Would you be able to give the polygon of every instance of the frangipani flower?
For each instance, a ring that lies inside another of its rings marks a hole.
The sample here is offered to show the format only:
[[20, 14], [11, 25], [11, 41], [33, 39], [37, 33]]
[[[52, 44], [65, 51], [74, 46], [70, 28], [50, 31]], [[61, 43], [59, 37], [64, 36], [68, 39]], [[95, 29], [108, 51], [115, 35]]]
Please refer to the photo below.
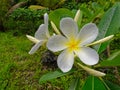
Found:
[[[44, 24], [41, 24], [38, 29], [35, 33], [35, 38], [31, 36], [27, 35], [26, 35], [28, 39], [32, 41], [36, 43], [29, 52], [29, 54], [33, 54], [39, 47], [47, 41], [50, 36], [49, 32], [48, 31], [48, 16], [46, 12], [44, 15]], [[35, 40], [36, 41], [34, 41], [34, 40]]]
[[76, 23], [72, 18], [66, 17], [67, 18], [63, 18], [60, 22], [60, 29], [61, 31], [64, 35], [65, 36], [59, 35], [52, 36], [48, 41], [47, 44], [48, 49], [54, 52], [60, 51], [63, 50], [59, 56], [58, 57], [57, 63], [59, 68], [64, 72], [68, 72], [72, 67], [74, 62], [74, 56], [77, 55], [84, 64], [91, 65], [97, 64], [99, 60], [99, 56], [95, 50], [89, 47], [87, 47], [87, 44], [89, 44], [95, 40], [98, 34], [98, 29], [96, 25], [92, 23], [89, 23], [83, 26], [83, 28], [79, 31], [81, 32], [78, 32], [78, 28]]

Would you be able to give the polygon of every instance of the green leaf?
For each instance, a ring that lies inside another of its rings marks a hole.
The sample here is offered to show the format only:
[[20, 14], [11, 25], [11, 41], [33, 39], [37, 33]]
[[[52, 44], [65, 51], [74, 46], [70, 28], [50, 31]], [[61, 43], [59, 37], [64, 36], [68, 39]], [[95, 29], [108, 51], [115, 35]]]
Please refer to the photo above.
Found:
[[[116, 3], [114, 6], [107, 11], [101, 20], [98, 26], [99, 28], [99, 32], [100, 32], [98, 37], [97, 40], [105, 37], [110, 35], [118, 33], [120, 29], [120, 3]], [[105, 50], [107, 46], [109, 43], [110, 42], [106, 42], [101, 44], [100, 44], [96, 47], [98, 52], [100, 53]]]
[[120, 90], [120, 86], [109, 81], [105, 81], [108, 86], [110, 89], [111, 90]]
[[102, 6], [96, 2], [94, 2], [92, 3], [92, 7], [95, 11], [99, 11], [101, 8], [104, 9], [103, 6]]
[[103, 60], [100, 64], [100, 66], [120, 66], [120, 51], [118, 51], [114, 53], [106, 60]]
[[89, 76], [86, 81], [82, 89], [83, 90], [107, 90], [105, 86], [104, 87], [104, 83], [98, 78], [99, 77]]
[[69, 17], [73, 18], [74, 16], [74, 15], [70, 10], [63, 8], [59, 9], [57, 9], [51, 12], [50, 11], [49, 18], [50, 20], [54, 22], [57, 27], [59, 28], [59, 25], [61, 18], [65, 17]]
[[94, 8], [93, 15], [90, 17], [88, 17], [88, 22], [87, 20], [88, 24], [90, 22], [96, 22], [94, 20], [97, 18], [99, 18], [103, 15], [104, 11], [104, 10], [103, 6], [100, 6], [97, 2], [93, 2], [92, 5], [93, 10]]
[[70, 85], [69, 90], [80, 90], [80, 77], [76, 77], [78, 78], [74, 79]]
[[40, 85], [41, 83], [45, 83], [45, 82], [59, 77], [69, 74], [73, 73], [75, 70], [76, 69], [72, 69], [72, 70], [66, 73], [61, 72], [63, 71], [57, 70], [53, 72], [49, 72], [41, 77], [39, 80]]
[[93, 13], [89, 8], [85, 7], [81, 7], [80, 9], [83, 13], [85, 16], [89, 18], [93, 16]]

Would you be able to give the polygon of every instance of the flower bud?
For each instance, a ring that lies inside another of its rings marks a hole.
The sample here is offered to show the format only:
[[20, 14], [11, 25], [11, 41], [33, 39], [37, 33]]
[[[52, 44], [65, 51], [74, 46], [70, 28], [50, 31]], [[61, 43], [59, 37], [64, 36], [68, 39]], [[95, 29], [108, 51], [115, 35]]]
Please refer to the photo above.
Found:
[[78, 10], [74, 18], [74, 21], [77, 22], [80, 16], [80, 10]]
[[94, 45], [105, 42], [113, 38], [114, 36], [115, 35], [112, 35], [108, 36], [104, 38], [94, 42], [87, 45], [85, 46], [90, 46]]
[[54, 23], [51, 21], [51, 25], [55, 32], [55, 33], [60, 34], [61, 34]]
[[94, 76], [101, 77], [107, 75], [105, 73], [92, 69], [82, 65], [78, 63], [77, 64], [90, 74]]
[[38, 43], [39, 41], [39, 40], [29, 35], [26, 35], [27, 38], [34, 43]]

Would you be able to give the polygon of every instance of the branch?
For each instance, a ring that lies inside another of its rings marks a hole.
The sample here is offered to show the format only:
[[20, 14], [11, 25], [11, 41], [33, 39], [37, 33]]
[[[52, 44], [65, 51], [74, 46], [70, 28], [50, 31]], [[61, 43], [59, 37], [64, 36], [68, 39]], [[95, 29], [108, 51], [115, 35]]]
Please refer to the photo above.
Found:
[[6, 15], [7, 16], [9, 16], [12, 12], [18, 8], [19, 8], [26, 5], [28, 3], [26, 2], [20, 2], [16, 4], [10, 8]]

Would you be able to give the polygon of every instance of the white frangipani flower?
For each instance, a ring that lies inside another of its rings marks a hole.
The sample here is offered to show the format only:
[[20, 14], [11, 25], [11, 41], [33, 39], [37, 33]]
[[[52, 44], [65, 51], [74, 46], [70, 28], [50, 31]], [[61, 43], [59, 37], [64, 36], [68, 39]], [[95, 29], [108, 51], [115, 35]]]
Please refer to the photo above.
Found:
[[59, 35], [52, 36], [48, 41], [47, 44], [48, 49], [54, 52], [60, 51], [63, 50], [59, 56], [58, 57], [57, 63], [59, 68], [64, 72], [68, 72], [72, 67], [74, 62], [74, 56], [77, 55], [84, 64], [91, 65], [97, 64], [99, 60], [99, 56], [95, 50], [89, 47], [87, 47], [87, 44], [89, 44], [96, 39], [96, 38], [98, 34], [98, 29], [96, 25], [92, 23], [89, 23], [83, 26], [83, 28], [79, 31], [81, 32], [78, 32], [78, 28], [76, 23], [72, 18], [66, 17], [67, 18], [63, 18], [60, 22], [60, 29], [61, 31], [64, 35], [65, 36]]
[[[48, 15], [46, 12], [44, 15], [44, 24], [41, 24], [38, 29], [35, 33], [35, 36], [33, 37], [29, 35], [26, 35], [28, 39], [36, 43], [31, 49], [29, 52], [29, 54], [33, 54], [39, 47], [47, 41], [50, 36], [49, 32], [48, 31]], [[34, 40], [36, 41], [33, 41]]]

